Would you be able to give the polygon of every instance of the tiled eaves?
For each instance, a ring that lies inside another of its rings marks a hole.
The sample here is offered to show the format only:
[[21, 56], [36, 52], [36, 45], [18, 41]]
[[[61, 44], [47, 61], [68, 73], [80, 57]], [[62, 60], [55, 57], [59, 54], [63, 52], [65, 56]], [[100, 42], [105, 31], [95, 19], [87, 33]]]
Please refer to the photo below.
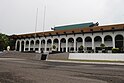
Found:
[[34, 37], [35, 39], [35, 35], [36, 33], [36, 37], [42, 37], [53, 36], [58, 35], [58, 36], [62, 35], [75, 34], [84, 33], [82, 34], [87, 33], [92, 33], [101, 32], [116, 31], [124, 30], [124, 24], [116, 24], [118, 25], [113, 25], [101, 26], [91, 27], [85, 28], [81, 28], [66, 30], [58, 30], [52, 31], [42, 32], [32, 33], [26, 34], [14, 35], [11, 37], [16, 39], [20, 38], [18, 39], [25, 38], [30, 38]]

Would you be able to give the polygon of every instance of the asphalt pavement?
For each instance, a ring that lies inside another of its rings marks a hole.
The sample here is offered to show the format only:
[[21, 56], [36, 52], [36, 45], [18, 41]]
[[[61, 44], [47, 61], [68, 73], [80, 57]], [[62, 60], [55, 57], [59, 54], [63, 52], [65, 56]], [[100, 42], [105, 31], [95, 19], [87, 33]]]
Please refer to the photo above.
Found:
[[124, 67], [123, 65], [111, 64], [101, 64], [83, 63], [70, 62], [48, 61], [40, 61], [23, 59], [11, 58], [1, 58], [0, 61], [0, 83], [124, 83]]

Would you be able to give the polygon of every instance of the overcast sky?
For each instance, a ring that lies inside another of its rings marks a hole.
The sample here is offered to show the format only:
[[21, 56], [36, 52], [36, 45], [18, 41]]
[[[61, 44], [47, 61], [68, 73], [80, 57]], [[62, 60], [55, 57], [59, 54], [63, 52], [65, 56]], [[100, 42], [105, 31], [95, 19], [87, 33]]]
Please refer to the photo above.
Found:
[[18, 34], [34, 32], [35, 30], [36, 12], [38, 7], [38, 18], [37, 31], [43, 31], [43, 19], [44, 7], [46, 4], [46, 12], [45, 27], [45, 31], [47, 31], [51, 29], [51, 27], [69, 24], [73, 24], [91, 22], [98, 22], [101, 24], [99, 25], [117, 24], [124, 23], [124, 0], [0, 0], [0, 33], [11, 34]]

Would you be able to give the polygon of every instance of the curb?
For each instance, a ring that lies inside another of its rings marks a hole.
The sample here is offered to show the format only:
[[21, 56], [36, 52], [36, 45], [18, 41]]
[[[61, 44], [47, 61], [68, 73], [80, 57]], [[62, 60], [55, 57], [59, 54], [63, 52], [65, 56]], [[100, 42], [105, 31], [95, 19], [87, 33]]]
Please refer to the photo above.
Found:
[[81, 63], [94, 64], [100, 64], [113, 65], [124, 65], [124, 63], [120, 63], [112, 62], [87, 62], [75, 61], [71, 61], [59, 60], [47, 60], [45, 61], [57, 62], [61, 62], [74, 63]]

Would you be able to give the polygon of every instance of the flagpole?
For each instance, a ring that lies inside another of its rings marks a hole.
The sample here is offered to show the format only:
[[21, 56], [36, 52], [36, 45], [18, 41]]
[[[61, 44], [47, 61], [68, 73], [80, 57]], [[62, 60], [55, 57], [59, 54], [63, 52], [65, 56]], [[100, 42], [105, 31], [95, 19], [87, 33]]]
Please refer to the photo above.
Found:
[[37, 22], [38, 18], [37, 20], [38, 16], [38, 7], [36, 13], [36, 17], [35, 28], [35, 37], [36, 39], [36, 35], [37, 27]]
[[[46, 4], [44, 3], [45, 5], [44, 5], [44, 15], [43, 15], [43, 35], [44, 35], [44, 29], [45, 29], [45, 20], [47, 19], [45, 18], [46, 17]], [[44, 1], [45, 2], [45, 1]]]

